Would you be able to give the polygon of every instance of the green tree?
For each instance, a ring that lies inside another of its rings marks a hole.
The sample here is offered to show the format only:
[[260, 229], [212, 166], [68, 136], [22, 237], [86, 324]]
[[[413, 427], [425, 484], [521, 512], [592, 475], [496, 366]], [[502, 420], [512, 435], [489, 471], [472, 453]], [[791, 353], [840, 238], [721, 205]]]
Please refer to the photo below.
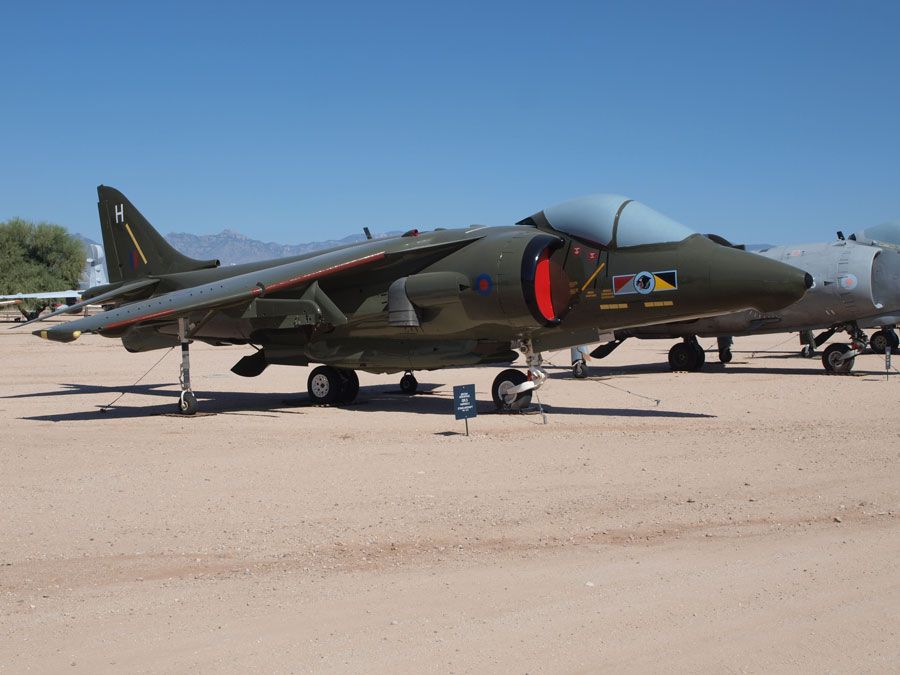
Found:
[[76, 288], [85, 264], [85, 253], [82, 243], [59, 225], [42, 222], [36, 223], [18, 218], [14, 218], [5, 222], [0, 222], [0, 294], [47, 292]]

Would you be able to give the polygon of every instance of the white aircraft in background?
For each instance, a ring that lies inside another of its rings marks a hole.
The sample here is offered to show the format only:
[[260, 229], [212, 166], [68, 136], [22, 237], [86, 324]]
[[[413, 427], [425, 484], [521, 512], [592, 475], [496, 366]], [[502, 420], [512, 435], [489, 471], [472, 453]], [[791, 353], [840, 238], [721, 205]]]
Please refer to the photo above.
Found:
[[29, 299], [35, 299], [58, 300], [67, 304], [74, 304], [80, 300], [85, 289], [96, 286], [109, 284], [103, 248], [96, 244], [89, 244], [89, 253], [80, 283], [81, 288], [59, 291], [53, 291], [33, 293], [23, 293], [8, 295], [0, 295], [0, 306], [7, 305], [17, 305], [22, 313], [29, 319], [35, 318], [21, 308], [21, 301]]

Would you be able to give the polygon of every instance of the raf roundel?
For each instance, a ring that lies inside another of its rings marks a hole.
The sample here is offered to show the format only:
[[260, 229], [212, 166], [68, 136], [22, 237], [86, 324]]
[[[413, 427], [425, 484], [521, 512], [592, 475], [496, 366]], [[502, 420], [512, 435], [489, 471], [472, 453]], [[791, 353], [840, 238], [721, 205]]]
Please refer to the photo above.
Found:
[[493, 282], [489, 274], [482, 274], [475, 278], [475, 290], [479, 295], [486, 296], [491, 293], [493, 286]]

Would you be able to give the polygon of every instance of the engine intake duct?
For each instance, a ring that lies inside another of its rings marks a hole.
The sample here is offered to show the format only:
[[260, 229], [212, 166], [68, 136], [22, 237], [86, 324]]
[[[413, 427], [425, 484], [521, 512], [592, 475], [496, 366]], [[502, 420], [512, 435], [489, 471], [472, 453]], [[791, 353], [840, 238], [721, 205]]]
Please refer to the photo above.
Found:
[[404, 327], [418, 327], [421, 323], [421, 315], [420, 308], [432, 308], [459, 302], [460, 294], [470, 287], [465, 276], [455, 272], [427, 272], [398, 279], [391, 284], [388, 290], [388, 321], [391, 326]]

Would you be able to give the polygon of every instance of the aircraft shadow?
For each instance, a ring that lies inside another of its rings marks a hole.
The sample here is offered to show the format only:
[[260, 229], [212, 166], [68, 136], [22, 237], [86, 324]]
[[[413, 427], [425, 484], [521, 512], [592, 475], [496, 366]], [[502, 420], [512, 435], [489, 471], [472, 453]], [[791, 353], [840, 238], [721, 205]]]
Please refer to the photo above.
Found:
[[[822, 367], [814, 368], [794, 368], [782, 366], [757, 366], [750, 363], [733, 362], [726, 365], [716, 362], [707, 362], [700, 373], [727, 375], [756, 374], [773, 374], [815, 377], [830, 376]], [[666, 363], [653, 363], [651, 364], [638, 364], [609, 367], [590, 366], [588, 376], [585, 381], [614, 379], [627, 376], [656, 373], [668, 373], [672, 372]], [[884, 375], [884, 369], [873, 368], [860, 369], [858, 360], [850, 376], [871, 376]], [[575, 379], [573, 375], [569, 373], [552, 373], [548, 376], [555, 379]]]
[[[109, 394], [111, 403], [121, 394], [125, 394], [110, 406], [96, 406], [89, 409], [64, 413], [53, 413], [20, 417], [27, 420], [60, 422], [71, 421], [94, 421], [106, 419], [141, 418], [176, 414], [177, 393], [170, 384], [153, 384], [119, 387], [66, 383], [57, 390], [7, 396], [2, 398], [17, 399], [39, 397]], [[199, 403], [198, 419], [210, 414], [226, 414], [275, 417], [286, 414], [303, 414], [303, 409], [313, 407], [306, 393], [263, 393], [195, 390]], [[399, 412], [430, 415], [452, 415], [453, 403], [451, 395], [434, 393], [440, 384], [420, 383], [418, 393], [413, 396], [404, 395], [395, 385], [379, 385], [362, 387], [356, 402], [340, 409], [356, 412]], [[543, 409], [549, 415], [573, 415], [684, 418], [711, 418], [715, 415], [663, 410], [656, 408], [605, 408], [558, 406], [544, 404]], [[128, 405], [129, 395], [153, 396], [165, 399], [165, 403], [145, 405]], [[477, 411], [482, 415], [499, 414], [490, 400], [480, 400]]]

